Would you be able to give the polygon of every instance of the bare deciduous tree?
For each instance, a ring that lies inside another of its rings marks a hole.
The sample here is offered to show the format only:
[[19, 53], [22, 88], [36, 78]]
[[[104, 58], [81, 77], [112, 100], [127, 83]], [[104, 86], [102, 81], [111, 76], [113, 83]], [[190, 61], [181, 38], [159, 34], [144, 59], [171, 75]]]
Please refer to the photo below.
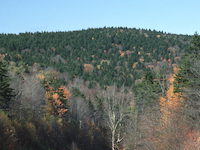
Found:
[[124, 125], [126, 117], [128, 116], [130, 111], [128, 110], [128, 106], [130, 106], [131, 97], [128, 97], [124, 92], [124, 88], [122, 88], [121, 92], [116, 92], [116, 89], [114, 85], [113, 88], [109, 89], [108, 88], [105, 92], [104, 90], [104, 102], [103, 109], [105, 114], [105, 118], [108, 126], [111, 132], [111, 143], [112, 150], [114, 150], [118, 143], [119, 143], [124, 139], [126, 132], [125, 126]]
[[[24, 76], [24, 80], [22, 77], [18, 76], [12, 81], [11, 86], [14, 90], [15, 94], [16, 92], [15, 100], [13, 101], [12, 112], [15, 112], [15, 115], [19, 114], [19, 119], [21, 119], [24, 115], [23, 113], [24, 109], [32, 109], [34, 115], [38, 116], [41, 112], [41, 106], [44, 105], [45, 94], [45, 90], [44, 89], [41, 85], [38, 79], [34, 76]], [[19, 111], [21, 112], [18, 112]]]

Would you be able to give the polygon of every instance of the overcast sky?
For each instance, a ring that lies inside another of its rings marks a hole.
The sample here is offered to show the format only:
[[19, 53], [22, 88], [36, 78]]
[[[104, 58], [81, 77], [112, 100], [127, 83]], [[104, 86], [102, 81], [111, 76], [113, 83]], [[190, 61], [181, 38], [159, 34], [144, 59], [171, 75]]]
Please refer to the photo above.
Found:
[[48, 31], [48, 32], [55, 31], [71, 31], [91, 28], [112, 27], [121, 27], [150, 29], [169, 33], [193, 35], [195, 31], [200, 32], [200, 0], [0, 0], [0, 33], [15, 33], [15, 34], [27, 32]]

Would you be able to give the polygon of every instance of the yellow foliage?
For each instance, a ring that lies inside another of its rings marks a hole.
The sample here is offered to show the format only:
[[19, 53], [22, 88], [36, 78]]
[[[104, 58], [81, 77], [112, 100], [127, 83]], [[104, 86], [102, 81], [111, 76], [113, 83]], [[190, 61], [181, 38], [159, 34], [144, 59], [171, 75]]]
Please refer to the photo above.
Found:
[[108, 63], [106, 64], [109, 65], [110, 63], [110, 61], [106, 60], [101, 59], [103, 60], [99, 63], [102, 64], [104, 62]]
[[16, 63], [10, 63], [12, 64], [8, 67], [9, 69], [10, 70], [15, 73], [18, 74], [19, 73], [20, 74], [25, 72], [25, 68], [22, 66], [24, 65], [22, 65], [18, 67], [16, 67], [13, 65], [11, 65]]
[[179, 69], [179, 68], [175, 66], [173, 69], [173, 73], [176, 74], [178, 73]]
[[129, 74], [132, 79], [133, 79], [133, 75], [131, 74]]
[[100, 71], [100, 67], [102, 66], [98, 65], [97, 64], [97, 67]]
[[157, 35], [157, 38], [160, 38], [161, 35]]
[[135, 68], [138, 63], [139, 62], [135, 62], [133, 65], [133, 68]]
[[[160, 124], [158, 127], [158, 131], [162, 133], [156, 138], [159, 140], [155, 141], [155, 142], [158, 147], [157, 149], [165, 149], [168, 147], [167, 140], [170, 140], [174, 138], [174, 133], [172, 132], [167, 132], [174, 128], [172, 121], [178, 119], [177, 113], [182, 111], [181, 110], [183, 109], [183, 105], [182, 105], [184, 100], [182, 94], [183, 93], [174, 93], [173, 90], [174, 90], [173, 88], [174, 76], [173, 76], [169, 78], [169, 80], [168, 89], [165, 97], [160, 97], [159, 102], [161, 109], [161, 115]], [[178, 135], [176, 136], [181, 136], [179, 135]], [[184, 125], [183, 126], [184, 128]]]
[[145, 37], [149, 37], [150, 36], [146, 33], [144, 33]]

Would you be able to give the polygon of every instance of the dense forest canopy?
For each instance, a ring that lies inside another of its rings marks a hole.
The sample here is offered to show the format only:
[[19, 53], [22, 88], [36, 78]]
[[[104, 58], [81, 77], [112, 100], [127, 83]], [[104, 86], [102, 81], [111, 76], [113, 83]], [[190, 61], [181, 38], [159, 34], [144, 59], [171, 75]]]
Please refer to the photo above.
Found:
[[145, 69], [157, 66], [154, 62], [165, 60], [172, 64], [177, 63], [177, 58], [180, 58], [189, 45], [191, 37], [187, 35], [183, 35], [167, 34], [160, 31], [130, 28], [124, 28], [120, 27], [116, 28], [98, 28], [78, 31], [60, 32], [51, 32], [21, 33], [17, 35], [15, 34], [0, 34], [0, 46], [1, 54], [6, 54], [5, 60], [16, 62], [16, 66], [25, 65], [31, 66], [35, 63], [42, 67], [52, 66], [61, 72], [68, 72], [73, 80], [74, 77], [82, 77], [84, 80], [95, 81], [99, 82], [102, 87], [115, 84], [120, 88], [123, 84], [126, 86], [133, 86], [136, 79], [140, 79], [143, 74]]
[[67, 150], [117, 150], [150, 149], [154, 150], [176, 149], [195, 150], [200, 147], [200, 123], [200, 105], [199, 101], [200, 97], [200, 56], [200, 37], [196, 32], [194, 36], [169, 34], [153, 30], [138, 29], [132, 28], [105, 28], [99, 28], [69, 32], [44, 32], [12, 34], [0, 34], [0, 132], [0, 149], [25, 150], [31, 149], [52, 150], [62, 149]]

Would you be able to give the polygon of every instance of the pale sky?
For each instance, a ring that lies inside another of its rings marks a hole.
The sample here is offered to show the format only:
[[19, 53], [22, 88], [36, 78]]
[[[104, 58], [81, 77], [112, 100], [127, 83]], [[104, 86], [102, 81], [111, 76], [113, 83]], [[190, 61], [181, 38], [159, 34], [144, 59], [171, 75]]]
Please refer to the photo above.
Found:
[[15, 34], [27, 32], [48, 31], [48, 32], [55, 31], [71, 31], [92, 28], [113, 27], [124, 27], [142, 29], [148, 29], [166, 32], [168, 33], [193, 35], [195, 31], [200, 32], [200, 0], [0, 0], [0, 33], [15, 33]]

